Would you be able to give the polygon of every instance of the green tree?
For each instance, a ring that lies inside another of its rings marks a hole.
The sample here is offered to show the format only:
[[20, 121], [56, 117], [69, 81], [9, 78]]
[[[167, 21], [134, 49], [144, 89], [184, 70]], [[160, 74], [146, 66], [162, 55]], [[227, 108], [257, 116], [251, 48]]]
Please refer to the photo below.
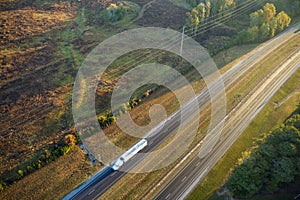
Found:
[[274, 145], [273, 145], [269, 143], [263, 143], [265, 144], [261, 144], [259, 149], [257, 149], [257, 154], [264, 158], [271, 164], [273, 159], [278, 157], [278, 153], [277, 150]]
[[98, 121], [101, 127], [103, 128], [108, 126], [107, 117], [103, 115], [99, 116], [98, 117]]
[[109, 5], [106, 9], [107, 14], [109, 19], [113, 22], [120, 20], [124, 17], [126, 10], [124, 9], [124, 5], [122, 3], [116, 4], [113, 3]]
[[263, 23], [260, 27], [260, 31], [259, 29], [260, 35], [260, 40], [263, 41], [269, 38], [270, 36], [270, 29], [271, 31], [269, 23]]
[[256, 41], [259, 35], [259, 30], [257, 26], [254, 26], [248, 29], [248, 33], [249, 41], [251, 42]]
[[60, 148], [61, 155], [65, 155], [70, 151], [70, 147], [68, 146], [64, 146]]
[[278, 25], [277, 21], [278, 20], [274, 19], [269, 23], [270, 29], [270, 37], [273, 38], [275, 36]]
[[262, 25], [264, 21], [265, 15], [264, 16], [264, 11], [261, 9], [258, 10], [250, 14], [250, 22], [251, 26], [258, 26], [258, 27]]
[[293, 126], [299, 130], [300, 128], [300, 114], [295, 114], [295, 115], [286, 121], [286, 125], [289, 126]]
[[237, 196], [246, 197], [250, 197], [259, 191], [263, 184], [263, 177], [264, 171], [263, 171], [256, 166], [255, 165], [256, 160], [248, 159], [246, 161], [237, 168], [235, 170], [231, 175], [227, 183], [229, 189]]
[[36, 170], [31, 166], [29, 164], [26, 168], [26, 169], [28, 173], [31, 173]]
[[[259, 142], [260, 146], [245, 160], [241, 163], [239, 159], [239, 164], [233, 171], [228, 181], [228, 188], [233, 192], [235, 196], [245, 197], [248, 198], [264, 188], [266, 191], [271, 192], [278, 190], [280, 184], [290, 182], [294, 180], [296, 176], [300, 175], [300, 134], [299, 130], [291, 125], [294, 123], [293, 115], [286, 123], [279, 128], [275, 129], [268, 137], [263, 137]], [[295, 114], [296, 117], [299, 114]]]
[[234, 0], [215, 0], [211, 1], [211, 2], [213, 6], [213, 9], [215, 13], [219, 13], [225, 10], [229, 10], [234, 8], [235, 6], [236, 5]]
[[280, 183], [287, 183], [292, 181], [295, 177], [295, 167], [291, 158], [283, 157], [276, 161], [275, 162], [275, 163], [270, 174], [271, 176], [271, 177], [270, 181], [276, 183], [277, 185]]
[[288, 141], [285, 141], [281, 142], [281, 143], [277, 145], [278, 152], [280, 152], [280, 155], [283, 157], [293, 157], [297, 156], [297, 149], [296, 145]]

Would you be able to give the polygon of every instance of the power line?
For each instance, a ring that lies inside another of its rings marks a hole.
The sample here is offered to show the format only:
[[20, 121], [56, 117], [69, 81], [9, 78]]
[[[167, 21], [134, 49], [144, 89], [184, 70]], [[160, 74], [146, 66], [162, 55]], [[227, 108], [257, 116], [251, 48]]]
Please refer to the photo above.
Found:
[[[150, 62], [154, 60], [154, 57], [158, 56], [158, 55], [164, 51], [160, 50], [148, 50], [149, 54], [142, 55], [124, 64], [122, 64], [122, 69], [117, 72], [124, 72], [133, 67], [146, 61], [150, 55], [152, 58], [147, 61]], [[214, 28], [220, 25], [215, 23], [218, 22], [218, 23], [223, 22], [227, 22], [232, 16], [236, 15], [241, 14], [244, 12], [246, 12], [256, 6], [256, 4], [257, 0], [252, 1], [250, 0], [249, 0], [251, 7], [246, 9], [244, 7], [239, 9], [239, 11], [234, 13], [229, 16], [228, 16], [222, 20], [222, 18], [218, 19], [216, 19], [216, 22], [212, 24], [206, 29], [208, 27], [203, 26], [198, 32], [197, 34], [191, 35], [189, 36], [191, 37], [196, 36]], [[162, 48], [166, 48], [166, 47], [170, 49], [175, 46], [177, 45], [180, 40], [180, 38], [179, 37], [176, 41], [166, 44], [164, 44], [160, 47]], [[141, 58], [143, 58], [143, 59], [137, 62], [135, 61]], [[127, 65], [128, 65], [128, 67], [124, 67]], [[152, 51], [155, 51], [153, 54]]]
[[[194, 37], [198, 35], [208, 31], [220, 25], [215, 23], [225, 23], [231, 18], [236, 15], [240, 15], [247, 12], [253, 8], [257, 6], [258, 0], [249, 0], [239, 4], [243, 6], [241, 6], [237, 9], [233, 11], [231, 10], [226, 10], [217, 14], [216, 16], [213, 16], [206, 19], [213, 19], [211, 20], [210, 20], [206, 23], [199, 25], [200, 29], [198, 30], [196, 34], [191, 35], [189, 36]], [[148, 61], [153, 61], [154, 57], [159, 55], [164, 51], [160, 50], [156, 50], [155, 53], [152, 53], [153, 50], [148, 50], [148, 55], [144, 54], [139, 57], [135, 58], [121, 66], [125, 66], [129, 64], [131, 64], [127, 67], [124, 67], [120, 70], [117, 72], [122, 72], [129, 69], [130, 68], [146, 61], [147, 61], [148, 57], [152, 56], [151, 57]], [[27, 121], [37, 115], [37, 113], [29, 118], [20, 122], [1, 131], [2, 133], [23, 123]], [[179, 40], [166, 44], [162, 45], [169, 48], [171, 48], [176, 45], [181, 40], [177, 39]], [[5, 122], [0, 125], [2, 125], [5, 123], [21, 118], [21, 116], [18, 116], [18, 117], [10, 119], [10, 120]], [[191, 29], [185, 29], [187, 33], [185, 34], [189, 37], [188, 32], [192, 31], [192, 27]], [[33, 111], [37, 110], [37, 108], [33, 109], [26, 113], [28, 114]], [[54, 107], [55, 106], [51, 106], [44, 108], [47, 110]], [[134, 52], [130, 55], [129, 53], [129, 56], [135, 55], [138, 53]], [[68, 102], [66, 105], [70, 104], [72, 102]], [[139, 60], [139, 61], [134, 63], [135, 60]], [[182, 41], [186, 40], [183, 37]], [[145, 59], [140, 60], [138, 59], [143, 58]], [[23, 114], [22, 116], [26, 115], [27, 114]]]

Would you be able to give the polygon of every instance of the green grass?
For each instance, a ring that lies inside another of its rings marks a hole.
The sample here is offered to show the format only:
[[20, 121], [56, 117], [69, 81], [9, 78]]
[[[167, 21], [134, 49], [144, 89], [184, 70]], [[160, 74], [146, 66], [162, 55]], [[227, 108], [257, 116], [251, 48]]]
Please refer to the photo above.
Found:
[[259, 45], [257, 44], [247, 44], [249, 45], [245, 45], [235, 46], [225, 50], [213, 56], [213, 59], [218, 68], [221, 68], [235, 60], [248, 53], [256, 47]]
[[[274, 67], [279, 65], [288, 58], [289, 58], [292, 52], [298, 48], [297, 43], [298, 42], [300, 42], [300, 37], [296, 36], [291, 39], [273, 52], [271, 56], [268, 56], [258, 63], [255, 68], [251, 68], [243, 77], [244, 80], [240, 79], [231, 87], [227, 89], [226, 88], [227, 100], [227, 108], [231, 109], [233, 107], [237, 104], [239, 100], [245, 96], [255, 88], [258, 82], [262, 80], [266, 75], [274, 70]], [[244, 81], [246, 79], [248, 83], [246, 85]], [[229, 94], [234, 94], [232, 95], [227, 95]]]
[[256, 137], [257, 139], [263, 133], [267, 133], [283, 122], [296, 108], [300, 101], [300, 94], [299, 92], [285, 102], [279, 107], [275, 107], [274, 102], [280, 102], [290, 94], [299, 88], [300, 72], [299, 68], [296, 73], [286, 82], [269, 102], [257, 116], [250, 125], [243, 133], [227, 152], [220, 160], [217, 164], [209, 173], [196, 189], [196, 190], [192, 192], [188, 199], [198, 199], [196, 200], [205, 199], [221, 199], [215, 195], [215, 191], [219, 189], [222, 184], [224, 183], [229, 172], [234, 166], [240, 157], [242, 152], [252, 147]]
[[[154, 174], [150, 173], [149, 175], [141, 175], [134, 177], [131, 179], [135, 180], [134, 184], [138, 184], [136, 183], [139, 182], [144, 183], [142, 184], [137, 186], [127, 187], [126, 191], [125, 193], [124, 185], [133, 185], [133, 183], [127, 178], [122, 180], [111, 189], [105, 197], [110, 198], [114, 198], [115, 196], [122, 195], [127, 197], [125, 198], [133, 198], [132, 193], [133, 191], [138, 193], [140, 194], [138, 195], [145, 195], [144, 191], [148, 191], [146, 190], [140, 190], [141, 188], [146, 186], [149, 187], [156, 183], [151, 183], [154, 181], [159, 179], [165, 175], [168, 171], [168, 169], [162, 169], [158, 174]], [[158, 95], [160, 102], [166, 100], [167, 100], [170, 105], [170, 103], [172, 98], [167, 98], [167, 95]], [[195, 142], [200, 140], [202, 135], [203, 130], [206, 126], [204, 123], [204, 125], [200, 127], [202, 128], [197, 135], [197, 138], [195, 138]], [[261, 65], [254, 67], [259, 69], [256, 69], [255, 73], [259, 72], [261, 76], [266, 75], [267, 72], [261, 73], [259, 70], [265, 69], [264, 68], [259, 66]], [[242, 82], [238, 84], [247, 84], [248, 81], [247, 77], [242, 77]], [[123, 142], [128, 143], [128, 142], [125, 137], [119, 137], [119, 141]], [[254, 46], [256, 45], [252, 46], [250, 47], [252, 48], [246, 47], [242, 47], [240, 48], [245, 48], [246, 53], [249, 49], [256, 47]], [[230, 97], [234, 95], [236, 91], [232, 90], [229, 92]], [[208, 119], [207, 118], [203, 117], [205, 118], [200, 118], [204, 120]], [[253, 138], [248, 138], [247, 141], [249, 141]], [[242, 146], [247, 146], [246, 142], [245, 144], [241, 145]], [[121, 191], [116, 193], [115, 191], [119, 191], [119, 189], [123, 191]], [[238, 152], [237, 157], [241, 156]], [[138, 115], [142, 116], [142, 112]], [[249, 90], [245, 89], [246, 90], [245, 94]], [[239, 151], [241, 153], [243, 149]], [[217, 179], [220, 176], [216, 176]], [[254, 81], [255, 79], [254, 78], [252, 77]], [[226, 169], [225, 167], [225, 171], [227, 172]], [[144, 110], [142, 109], [142, 111], [146, 111]], [[136, 191], [138, 190], [140, 191], [138, 192]], [[171, 107], [166, 106], [169, 108]], [[278, 58], [281, 59], [281, 57]], [[237, 51], [239, 50], [234, 50]]]

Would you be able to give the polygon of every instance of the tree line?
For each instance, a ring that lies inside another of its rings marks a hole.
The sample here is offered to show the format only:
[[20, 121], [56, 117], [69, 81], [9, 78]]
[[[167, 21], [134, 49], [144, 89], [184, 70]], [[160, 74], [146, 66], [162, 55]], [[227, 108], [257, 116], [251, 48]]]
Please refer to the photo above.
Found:
[[265, 136], [257, 142], [258, 146], [253, 149], [252, 152], [243, 152], [244, 157], [240, 159], [238, 164], [232, 172], [227, 183], [228, 189], [232, 192], [233, 196], [245, 198], [249, 198], [261, 191], [272, 193], [278, 190], [282, 184], [291, 182], [295, 180], [295, 178], [300, 176], [300, 103], [298, 108], [288, 120], [278, 128], [271, 132], [270, 136]]
[[121, 115], [126, 113], [140, 104], [142, 101], [160, 87], [158, 86], [154, 86], [153, 88], [148, 90], [141, 95], [141, 97], [133, 97], [128, 103], [121, 105], [120, 106], [118, 109], [117, 108], [115, 112], [113, 115], [112, 110], [109, 110], [105, 112], [106, 113], [97, 116], [98, 120], [99, 123], [101, 128], [106, 128], [117, 120], [117, 117], [121, 116]]
[[[275, 5], [271, 3], [266, 3], [262, 8], [256, 11], [252, 12], [249, 16], [249, 28], [244, 29], [239, 32], [234, 40], [225, 45], [224, 49], [238, 44], [244, 44], [258, 42], [262, 42], [273, 37], [284, 30], [289, 26], [291, 22], [291, 18], [285, 11], [281, 11], [277, 14], [277, 9]], [[192, 10], [189, 12], [187, 12], [187, 17], [186, 24], [194, 34], [197, 34], [198, 30], [201, 26], [201, 24], [205, 24], [208, 20], [212, 20], [216, 14], [230, 16], [230, 13], [236, 9], [240, 1], [228, 0], [187, 0], [188, 3], [193, 6]]]
[[250, 27], [247, 29], [242, 30], [239, 34], [236, 41], [238, 44], [242, 44], [260, 41], [264, 41], [267, 39], [273, 38], [275, 35], [281, 32], [285, 29], [290, 25], [291, 19], [289, 15], [283, 11], [282, 11], [277, 14], [277, 11], [275, 5], [270, 3], [266, 3], [263, 7], [263, 8], [256, 11], [250, 14]]
[[39, 153], [39, 155], [31, 159], [25, 163], [23, 163], [18, 166], [14, 169], [13, 170], [4, 172], [0, 177], [0, 192], [4, 190], [10, 185], [26, 176], [43, 167], [49, 163], [66, 154], [79, 142], [79, 138], [75, 136], [72, 134], [67, 134], [59, 143], [49, 149], [43, 150]]
[[196, 33], [200, 25], [205, 22], [210, 17], [220, 13], [226, 10], [232, 10], [235, 8], [236, 4], [234, 0], [201, 0], [199, 3], [199, 0], [187, 0], [187, 2], [194, 8], [189, 12], [187, 12], [187, 26], [192, 29], [194, 33]]

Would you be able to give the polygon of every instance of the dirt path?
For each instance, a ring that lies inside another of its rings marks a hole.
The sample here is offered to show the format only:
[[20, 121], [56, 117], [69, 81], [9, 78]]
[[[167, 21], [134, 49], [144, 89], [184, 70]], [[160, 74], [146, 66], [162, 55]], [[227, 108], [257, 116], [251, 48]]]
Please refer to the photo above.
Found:
[[299, 92], [300, 92], [300, 87], [298, 88], [291, 93], [291, 94], [286, 97], [281, 101], [277, 103], [276, 104], [275, 106], [276, 108], [279, 107], [291, 98], [296, 94]]

